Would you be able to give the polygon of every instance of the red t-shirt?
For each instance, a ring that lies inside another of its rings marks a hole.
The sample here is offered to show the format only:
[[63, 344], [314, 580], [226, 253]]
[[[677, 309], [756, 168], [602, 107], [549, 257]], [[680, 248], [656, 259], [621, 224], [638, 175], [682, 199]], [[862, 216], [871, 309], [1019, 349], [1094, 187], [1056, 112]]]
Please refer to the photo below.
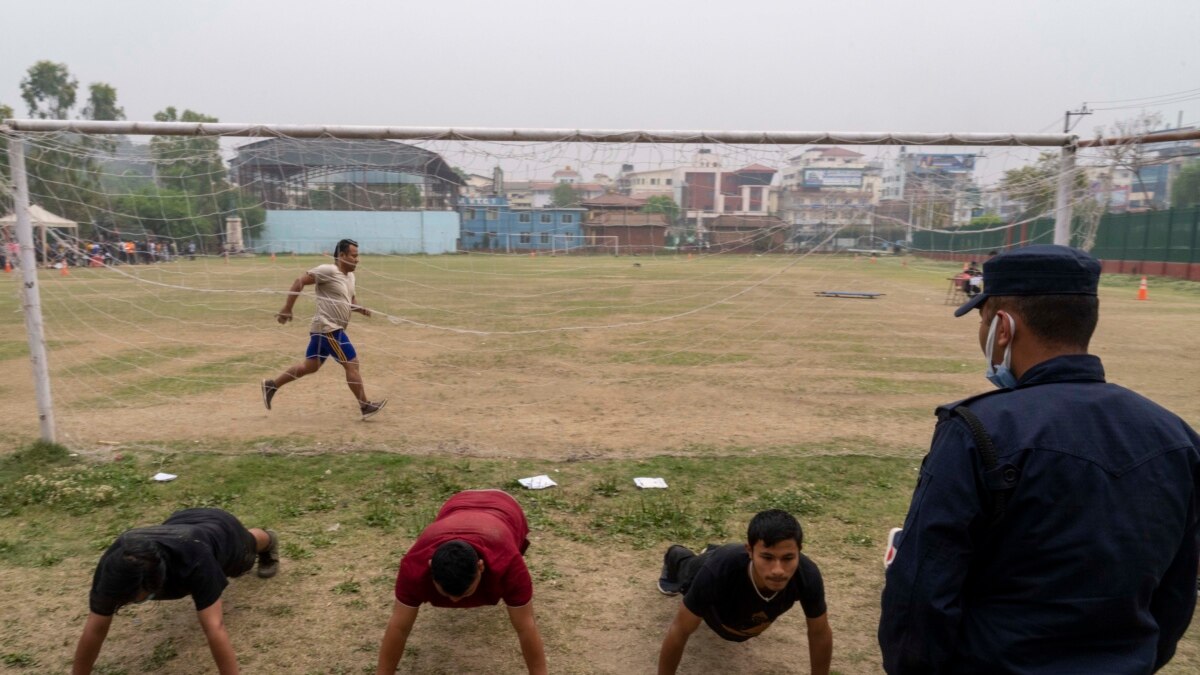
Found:
[[[497, 604], [502, 600], [509, 607], [521, 607], [532, 600], [532, 582], [522, 555], [528, 546], [528, 525], [519, 504], [510, 496], [499, 490], [469, 490], [454, 495], [443, 505], [434, 522], [422, 532], [401, 561], [395, 587], [395, 597], [400, 603], [410, 607], [418, 607], [425, 601], [436, 607], [456, 607], [463, 608]], [[436, 591], [429, 566], [434, 552], [442, 543], [460, 538], [473, 547], [484, 562], [482, 577], [476, 592], [456, 603]]]

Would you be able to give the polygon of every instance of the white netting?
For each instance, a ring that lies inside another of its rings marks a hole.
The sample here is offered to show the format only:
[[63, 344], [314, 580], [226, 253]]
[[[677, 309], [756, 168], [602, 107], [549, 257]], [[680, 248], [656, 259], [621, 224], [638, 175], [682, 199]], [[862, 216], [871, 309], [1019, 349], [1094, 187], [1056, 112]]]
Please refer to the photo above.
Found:
[[[953, 230], [1003, 206], [993, 187], [1005, 170], [1024, 166], [1037, 153], [1024, 148], [986, 148], [970, 148], [568, 143], [415, 142], [167, 137], [84, 137], [67, 134], [27, 134], [25, 138], [31, 202], [78, 225], [47, 229], [40, 259], [67, 271], [47, 272], [41, 285], [59, 426], [69, 438], [269, 437], [296, 428], [309, 435], [346, 417], [349, 395], [326, 372], [280, 391], [282, 409], [266, 417], [257, 398], [258, 380], [275, 375], [302, 356], [312, 292], [297, 302], [295, 323], [283, 329], [273, 320], [293, 279], [328, 258], [337, 239], [359, 241], [358, 301], [376, 316], [355, 318], [349, 330], [361, 356], [368, 395], [397, 398], [397, 420], [413, 420], [417, 410], [459, 439], [481, 424], [528, 425], [563, 443], [594, 444], [610, 430], [617, 444], [656, 434], [657, 425], [706, 425], [729, 441], [743, 425], [712, 383], [753, 383], [777, 394], [796, 385], [774, 373], [798, 363], [821, 371], [823, 355], [844, 362], [841, 344], [870, 310], [812, 301], [812, 291], [835, 289], [921, 295], [932, 279], [939, 292], [945, 269], [932, 263], [901, 264], [898, 254], [915, 232]], [[1032, 215], [1013, 212], [992, 229], [1011, 232]], [[1040, 175], [1017, 187], [1053, 189], [1054, 175]], [[689, 373], [705, 374], [705, 385], [688, 382]]]

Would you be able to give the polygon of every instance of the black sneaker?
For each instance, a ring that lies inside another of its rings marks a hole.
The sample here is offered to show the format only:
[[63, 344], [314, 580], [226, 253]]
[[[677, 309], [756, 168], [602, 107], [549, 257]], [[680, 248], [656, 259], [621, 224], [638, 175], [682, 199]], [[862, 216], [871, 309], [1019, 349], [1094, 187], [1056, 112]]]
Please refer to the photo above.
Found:
[[690, 554], [690, 550], [680, 545], [674, 544], [669, 546], [663, 557], [663, 565], [657, 585], [658, 590], [663, 594], [669, 596], [678, 595], [682, 589], [682, 583], [677, 579], [679, 559], [685, 554]]
[[268, 548], [258, 554], [257, 575], [261, 578], [270, 578], [277, 574], [279, 567], [278, 538], [276, 533], [272, 530], [265, 530], [269, 537], [269, 543]]
[[263, 401], [267, 410], [271, 410], [271, 404], [273, 397], [278, 390], [278, 387], [274, 384], [273, 380], [268, 379], [262, 381], [261, 385]]
[[376, 402], [369, 402], [360, 404], [360, 408], [363, 420], [367, 420], [379, 412], [387, 403], [387, 398]]

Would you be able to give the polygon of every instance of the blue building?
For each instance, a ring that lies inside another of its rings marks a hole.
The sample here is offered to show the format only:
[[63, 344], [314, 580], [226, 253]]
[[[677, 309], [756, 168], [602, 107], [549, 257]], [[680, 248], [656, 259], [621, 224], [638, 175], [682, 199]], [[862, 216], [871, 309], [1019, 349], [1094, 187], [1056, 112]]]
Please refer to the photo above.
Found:
[[583, 208], [547, 208], [511, 209], [505, 196], [476, 197], [459, 199], [459, 211], [461, 215], [460, 245], [463, 250], [474, 250], [499, 252], [566, 251], [587, 246], [581, 225], [587, 210]]

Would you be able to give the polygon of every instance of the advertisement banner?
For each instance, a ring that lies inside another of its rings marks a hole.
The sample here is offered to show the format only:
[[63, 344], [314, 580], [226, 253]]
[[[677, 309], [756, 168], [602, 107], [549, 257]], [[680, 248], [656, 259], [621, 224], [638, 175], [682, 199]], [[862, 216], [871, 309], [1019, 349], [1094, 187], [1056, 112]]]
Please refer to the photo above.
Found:
[[859, 169], [804, 169], [803, 174], [803, 187], [832, 187], [861, 188], [863, 181], [863, 171]]
[[966, 173], [974, 170], [976, 156], [971, 154], [924, 154], [919, 156], [918, 166], [922, 168], [940, 171], [948, 173]]

